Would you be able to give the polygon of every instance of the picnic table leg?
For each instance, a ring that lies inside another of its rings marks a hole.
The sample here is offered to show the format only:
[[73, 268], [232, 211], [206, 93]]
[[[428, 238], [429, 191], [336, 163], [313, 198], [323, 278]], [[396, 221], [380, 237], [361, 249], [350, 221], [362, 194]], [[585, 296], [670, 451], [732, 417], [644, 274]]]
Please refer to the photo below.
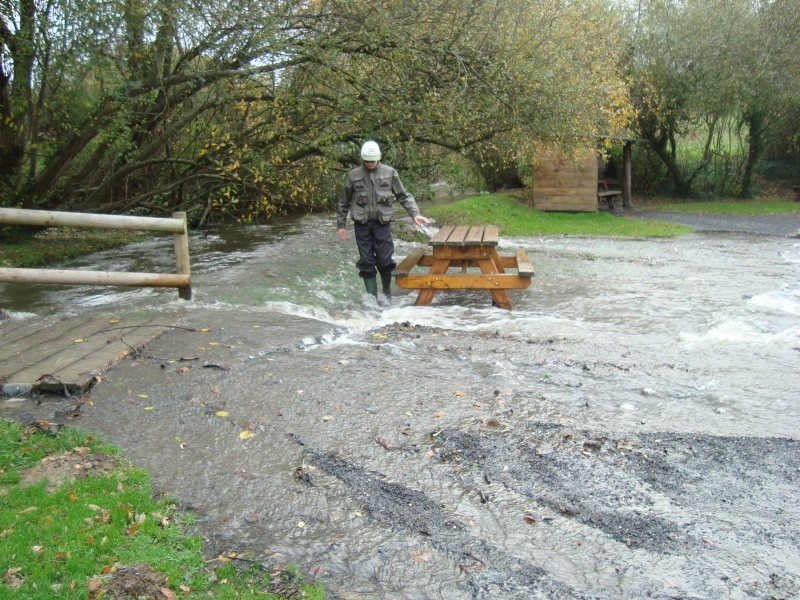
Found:
[[[430, 306], [437, 290], [433, 288], [421, 289], [415, 302], [415, 306]], [[429, 275], [445, 274], [450, 266], [450, 260], [436, 259], [429, 270]]]
[[[498, 255], [495, 253], [488, 258], [479, 260], [477, 262], [483, 274], [501, 274], [505, 272], [501, 264]], [[494, 304], [499, 307], [508, 310], [512, 308], [506, 290], [502, 289], [489, 289]]]

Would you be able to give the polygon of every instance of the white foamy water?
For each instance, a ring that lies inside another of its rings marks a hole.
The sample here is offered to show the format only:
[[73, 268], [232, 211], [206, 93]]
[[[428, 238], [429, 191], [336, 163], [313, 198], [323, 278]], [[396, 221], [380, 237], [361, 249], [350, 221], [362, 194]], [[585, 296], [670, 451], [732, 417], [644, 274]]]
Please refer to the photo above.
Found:
[[749, 301], [753, 307], [766, 309], [778, 312], [786, 313], [791, 315], [800, 316], [800, 289], [796, 289], [788, 292], [771, 292], [755, 296]]
[[[0, 287], [0, 303], [14, 318], [77, 313], [94, 310], [190, 310], [194, 307], [236, 309], [252, 313], [253, 319], [275, 320], [275, 315], [299, 317], [330, 325], [329, 334], [301, 341], [306, 350], [333, 345], [370, 346], [372, 329], [399, 323], [507, 338], [509, 356], [473, 357], [442, 367], [443, 355], [421, 356], [412, 341], [392, 345], [391, 352], [405, 360], [419, 361], [423, 368], [454, 368], [491, 377], [523, 391], [563, 382], [548, 394], [563, 403], [589, 402], [605, 415], [631, 414], [621, 406], [634, 405], [638, 416], [650, 410], [666, 423], [688, 427], [728, 414], [732, 428], [737, 420], [782, 432], [800, 431], [800, 383], [796, 375], [800, 338], [800, 244], [793, 240], [770, 237], [695, 234], [674, 239], [637, 240], [567, 237], [501, 238], [501, 254], [525, 248], [536, 271], [529, 289], [509, 291], [513, 311], [495, 309], [487, 291], [439, 291], [430, 307], [413, 306], [417, 291], [394, 289], [390, 305], [382, 305], [366, 294], [355, 267], [357, 252], [351, 234], [345, 242], [338, 241], [333, 224], [323, 217], [314, 216], [272, 226], [223, 230], [191, 241], [194, 299], [183, 303], [171, 289], [88, 288], [57, 286]], [[168, 243], [154, 242], [92, 256], [90, 265], [103, 270], [170, 271]], [[542, 363], [513, 355], [520, 342], [534, 349], [552, 345], [546, 377], [536, 365]], [[418, 245], [396, 241], [397, 262]], [[577, 375], [573, 365], [586, 365]]]

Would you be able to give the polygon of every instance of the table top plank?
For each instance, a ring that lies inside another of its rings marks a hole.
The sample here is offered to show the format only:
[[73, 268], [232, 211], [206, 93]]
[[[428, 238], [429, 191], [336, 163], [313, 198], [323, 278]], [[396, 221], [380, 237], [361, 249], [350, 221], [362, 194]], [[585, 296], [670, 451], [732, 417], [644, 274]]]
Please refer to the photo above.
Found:
[[464, 245], [468, 246], [472, 246], [481, 245], [483, 240], [484, 230], [484, 226], [471, 226], [464, 240]]
[[455, 226], [442, 226], [436, 233], [429, 242], [431, 246], [444, 245], [444, 244], [452, 232], [455, 228]]
[[445, 246], [464, 246], [465, 237], [469, 231], [469, 226], [456, 226], [451, 233], [445, 242]]
[[486, 225], [484, 229], [483, 238], [483, 245], [498, 245], [499, 241], [499, 227], [496, 225]]

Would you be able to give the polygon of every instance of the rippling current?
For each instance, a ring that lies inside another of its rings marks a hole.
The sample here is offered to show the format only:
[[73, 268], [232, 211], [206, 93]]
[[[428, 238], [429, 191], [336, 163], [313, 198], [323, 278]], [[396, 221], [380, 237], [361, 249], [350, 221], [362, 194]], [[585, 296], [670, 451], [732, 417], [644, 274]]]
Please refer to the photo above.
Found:
[[[95, 388], [78, 424], [103, 434], [151, 472], [157, 488], [196, 512], [210, 553], [244, 551], [266, 564], [292, 563], [320, 575], [333, 597], [366, 599], [693, 598], [795, 597], [800, 591], [800, 536], [797, 497], [800, 415], [800, 239], [728, 233], [698, 233], [671, 239], [615, 239], [575, 237], [501, 238], [501, 254], [525, 247], [536, 271], [529, 289], [509, 291], [513, 311], [492, 308], [487, 291], [439, 291], [431, 307], [414, 307], [415, 292], [396, 289], [389, 306], [366, 295], [354, 266], [357, 255], [352, 236], [340, 243], [330, 218], [311, 216], [266, 226], [216, 229], [191, 238], [194, 299], [183, 303], [175, 290], [0, 285], [0, 304], [15, 319], [56, 319], [93, 311], [179, 311], [195, 327], [154, 340], [153, 357], [122, 361]], [[172, 241], [164, 237], [93, 255], [65, 267], [160, 272], [174, 270]], [[179, 369], [161, 359], [186, 353], [212, 352], [231, 364], [231, 370]], [[397, 241], [398, 260], [416, 245]], [[18, 411], [44, 410], [48, 404], [16, 405]], [[206, 339], [197, 325], [213, 326]], [[229, 418], [214, 416], [221, 405]], [[244, 426], [253, 437], [237, 437]]]
[[[398, 322], [476, 332], [488, 331], [534, 338], [563, 338], [580, 345], [580, 361], [601, 361], [621, 353], [643, 366], [611, 385], [599, 385], [593, 392], [595, 402], [607, 403], [617, 411], [634, 411], [649, 403], [664, 406], [664, 417], [696, 424], [705, 414], [726, 415], [721, 422], [758, 427], [765, 433], [796, 435], [800, 430], [800, 365], [800, 240], [729, 233], [701, 233], [669, 239], [614, 239], [571, 237], [501, 238], [500, 253], [526, 248], [536, 271], [530, 289], [509, 291], [513, 307], [511, 312], [491, 308], [486, 291], [439, 291], [431, 307], [413, 307], [416, 291], [395, 289], [391, 306], [381, 306], [366, 296], [353, 264], [357, 257], [353, 237], [340, 243], [328, 217], [311, 216], [267, 226], [221, 228], [191, 237], [194, 298], [188, 307], [242, 306], [252, 310], [278, 311], [331, 324], [331, 334], [321, 342], [342, 344], [373, 327]], [[185, 307], [174, 290], [5, 285], [0, 285], [0, 304], [16, 318], [76, 313], [126, 306]], [[74, 261], [66, 268], [167, 272], [174, 270], [171, 238], [162, 237]], [[505, 376], [523, 383], [527, 375], [524, 368], [514, 369], [513, 361], [506, 366]], [[402, 258], [415, 244], [396, 241], [396, 258]], [[684, 365], [691, 365], [691, 376], [680, 377]], [[656, 368], [662, 375], [648, 377]]]

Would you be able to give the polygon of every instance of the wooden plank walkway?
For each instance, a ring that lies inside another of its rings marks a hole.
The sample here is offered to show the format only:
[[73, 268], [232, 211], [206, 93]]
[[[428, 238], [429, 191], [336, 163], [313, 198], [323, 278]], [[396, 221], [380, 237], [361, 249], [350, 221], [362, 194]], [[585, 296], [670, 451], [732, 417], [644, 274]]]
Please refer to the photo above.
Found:
[[40, 393], [54, 393], [64, 395], [79, 394], [89, 389], [106, 370], [174, 325], [176, 316], [162, 314], [143, 317], [116, 317], [107, 313], [63, 319], [50, 323], [37, 319], [0, 322], [0, 396], [24, 396]]

